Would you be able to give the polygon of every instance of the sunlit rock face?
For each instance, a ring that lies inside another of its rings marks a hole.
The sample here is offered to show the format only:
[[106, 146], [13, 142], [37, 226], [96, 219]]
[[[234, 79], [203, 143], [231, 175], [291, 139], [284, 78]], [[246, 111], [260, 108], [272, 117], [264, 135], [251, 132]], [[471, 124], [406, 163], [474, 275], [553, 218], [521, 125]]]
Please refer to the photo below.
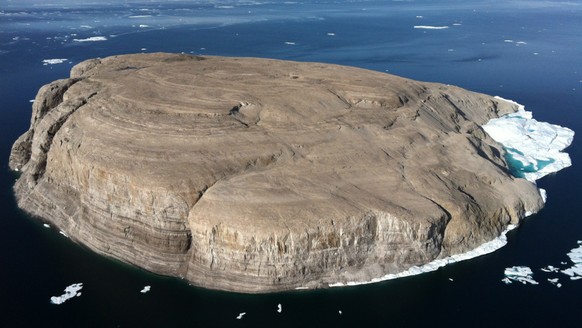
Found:
[[517, 224], [525, 214], [538, 211], [544, 204], [534, 183], [512, 176], [502, 147], [480, 127], [490, 120], [519, 110], [516, 104], [451, 86], [413, 81], [382, 73], [334, 65], [247, 58], [200, 57], [162, 53], [119, 56], [86, 61], [74, 67], [70, 78], [49, 83], [40, 90], [34, 102], [30, 129], [15, 142], [10, 159], [10, 168], [23, 172], [14, 187], [20, 208], [56, 225], [74, 240], [98, 252], [158, 273], [181, 277], [200, 287], [246, 292], [263, 292], [302, 288], [324, 287], [338, 282], [368, 281], [476, 248], [498, 236], [509, 224]]

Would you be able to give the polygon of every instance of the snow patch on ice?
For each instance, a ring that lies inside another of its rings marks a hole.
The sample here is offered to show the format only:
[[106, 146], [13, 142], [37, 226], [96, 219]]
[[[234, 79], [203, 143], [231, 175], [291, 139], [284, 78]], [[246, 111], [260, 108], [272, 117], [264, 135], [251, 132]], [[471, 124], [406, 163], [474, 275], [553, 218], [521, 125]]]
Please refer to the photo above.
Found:
[[420, 266], [414, 266], [402, 272], [394, 274], [388, 274], [379, 278], [375, 278], [370, 281], [351, 282], [343, 283], [339, 282], [337, 283], [329, 284], [330, 287], [352, 286], [372, 283], [406, 277], [434, 271], [446, 265], [470, 259], [494, 252], [507, 244], [507, 239], [506, 235], [509, 231], [515, 229], [516, 225], [508, 225], [506, 229], [502, 232], [500, 236], [488, 242], [481, 245], [474, 249], [464, 253], [453, 255], [443, 259], [438, 259]]
[[568, 128], [534, 120], [531, 112], [525, 111], [524, 106], [513, 101], [504, 99], [500, 97], [495, 98], [499, 100], [509, 102], [518, 106], [517, 112], [493, 119], [483, 125], [483, 129], [496, 141], [502, 144], [506, 151], [506, 159], [513, 170], [515, 175], [533, 182], [547, 175], [572, 165], [569, 155], [561, 151], [571, 145], [575, 132]]
[[81, 296], [81, 294], [79, 291], [83, 288], [82, 283], [75, 283], [65, 288], [65, 292], [63, 295], [59, 296], [55, 296], [51, 297], [51, 303], [54, 304], [61, 304], [70, 299], [77, 296]]

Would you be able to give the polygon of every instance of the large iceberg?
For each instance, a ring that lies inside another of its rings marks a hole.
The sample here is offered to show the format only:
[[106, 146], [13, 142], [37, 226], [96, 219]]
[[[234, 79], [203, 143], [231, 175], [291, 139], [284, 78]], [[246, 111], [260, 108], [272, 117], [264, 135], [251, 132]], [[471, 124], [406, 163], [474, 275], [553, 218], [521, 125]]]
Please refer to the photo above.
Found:
[[505, 157], [515, 176], [521, 177], [533, 182], [549, 174], [571, 166], [570, 156], [562, 151], [572, 143], [575, 132], [568, 128], [539, 121], [532, 118], [532, 113], [525, 110], [523, 105], [499, 97], [495, 97], [500, 100], [512, 103], [518, 106], [518, 111], [489, 121], [483, 128], [493, 139], [503, 145], [506, 152]]

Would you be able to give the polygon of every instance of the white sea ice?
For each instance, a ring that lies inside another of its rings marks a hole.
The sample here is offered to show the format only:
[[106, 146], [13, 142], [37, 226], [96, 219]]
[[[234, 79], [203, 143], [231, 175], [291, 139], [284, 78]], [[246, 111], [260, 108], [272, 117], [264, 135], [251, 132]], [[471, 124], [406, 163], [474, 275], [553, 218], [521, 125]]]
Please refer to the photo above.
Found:
[[450, 27], [448, 26], [430, 26], [422, 25], [418, 25], [413, 27], [416, 29], [432, 29], [434, 30], [447, 29]]
[[76, 296], [80, 296], [81, 294], [79, 291], [83, 288], [82, 283], [75, 283], [65, 288], [65, 294], [64, 294], [60, 296], [55, 296], [51, 297], [51, 303], [54, 304], [61, 304], [68, 300], [68, 299], [72, 298]]
[[41, 62], [43, 62], [43, 65], [49, 65], [60, 64], [65, 62], [69, 59], [62, 59], [57, 58], [53, 59], [45, 59]]
[[524, 266], [513, 266], [515, 267], [506, 268], [504, 273], [506, 277], [502, 281], [508, 284], [514, 281], [520, 282], [524, 284], [528, 284], [527, 283], [536, 285], [539, 283], [533, 279], [533, 274], [532, 270], [528, 267]]
[[530, 181], [534, 182], [544, 176], [558, 171], [572, 165], [568, 153], [560, 152], [572, 143], [574, 133], [571, 129], [539, 121], [532, 118], [532, 113], [524, 110], [524, 106], [500, 97], [495, 98], [518, 105], [518, 111], [489, 121], [483, 128], [493, 139], [503, 145], [507, 153], [506, 158], [516, 173]]
[[541, 268], [542, 271], [547, 272], [559, 272], [559, 268], [557, 268], [551, 265], [549, 265], [543, 268]]
[[143, 293], [146, 293], [150, 291], [151, 290], [151, 286], [147, 285], [148, 286], [144, 286], [144, 288], [139, 292]]
[[73, 39], [73, 41], [78, 42], [91, 42], [102, 41], [106, 41], [107, 39], [106, 37], [102, 36], [94, 36], [96, 37], [91, 37], [83, 39]]
[[582, 279], [582, 244], [578, 247], [573, 249], [567, 254], [570, 260], [575, 264], [569, 268], [562, 270], [561, 272], [569, 276], [571, 280], [575, 280]]

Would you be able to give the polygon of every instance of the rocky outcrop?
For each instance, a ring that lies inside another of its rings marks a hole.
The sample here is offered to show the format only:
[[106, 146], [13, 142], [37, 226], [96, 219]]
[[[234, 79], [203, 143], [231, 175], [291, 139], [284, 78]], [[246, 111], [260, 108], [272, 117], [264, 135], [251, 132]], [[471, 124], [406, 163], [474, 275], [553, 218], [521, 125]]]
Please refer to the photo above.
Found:
[[14, 143], [9, 167], [22, 173], [14, 188], [20, 208], [55, 224], [74, 240], [96, 251], [164, 275], [181, 276], [197, 286], [243, 292], [267, 292], [303, 287], [324, 287], [334, 282], [371, 279], [468, 250], [494, 238], [510, 223], [517, 224], [526, 211], [535, 212], [543, 205], [535, 185], [509, 175], [502, 148], [479, 127], [492, 118], [516, 110], [509, 103], [451, 86], [413, 81], [381, 73], [333, 65], [246, 58], [200, 57], [170, 54], [140, 54], [89, 60], [74, 67], [70, 77], [44, 86], [35, 99], [30, 129]]

